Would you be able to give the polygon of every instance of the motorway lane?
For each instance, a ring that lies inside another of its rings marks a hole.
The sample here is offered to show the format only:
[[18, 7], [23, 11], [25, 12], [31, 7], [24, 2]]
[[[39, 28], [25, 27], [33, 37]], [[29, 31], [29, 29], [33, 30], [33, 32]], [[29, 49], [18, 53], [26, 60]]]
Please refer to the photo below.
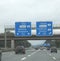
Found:
[[9, 52], [3, 53], [2, 57], [2, 61], [60, 61], [60, 51], [59, 49], [57, 54], [55, 53], [50, 53], [50, 51], [44, 50], [28, 50], [25, 52], [27, 53], [23, 55], [19, 54], [16, 55], [14, 52]]
[[53, 53], [49, 52], [47, 53], [50, 54], [50, 55], [54, 60], [59, 61], [60, 61], [60, 51], [59, 49], [57, 53]]
[[[15, 54], [15, 52], [8, 52], [2, 53], [2, 61], [20, 61], [21, 59], [21, 58], [25, 57], [35, 51], [32, 51], [34, 50], [30, 51], [26, 51], [26, 54]], [[27, 52], [28, 52], [28, 53], [27, 54]]]
[[49, 55], [48, 53], [47, 55], [47, 51], [43, 50], [41, 50], [37, 52], [29, 57], [25, 57], [27, 58], [23, 61], [54, 61]]

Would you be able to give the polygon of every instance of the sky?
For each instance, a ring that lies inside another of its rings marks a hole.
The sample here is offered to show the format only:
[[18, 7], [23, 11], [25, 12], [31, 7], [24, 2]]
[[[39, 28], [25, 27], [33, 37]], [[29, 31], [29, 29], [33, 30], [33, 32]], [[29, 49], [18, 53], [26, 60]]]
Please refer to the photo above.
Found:
[[44, 44], [46, 40], [28, 40], [28, 42], [30, 42], [32, 46], [39, 45], [40, 45], [40, 46]]
[[[32, 22], [33, 26], [35, 22], [40, 21], [52, 21], [54, 25], [57, 25], [55, 24], [60, 25], [60, 0], [0, 0], [0, 33], [3, 32], [4, 32], [4, 28], [7, 27], [11, 27], [12, 24], [12, 26], [15, 25], [15, 22], [26, 22], [24, 21], [28, 22], [26, 21]], [[33, 41], [32, 43], [34, 43]]]
[[4, 28], [5, 27], [9, 25], [13, 25], [16, 23], [14, 22], [19, 22], [24, 21], [22, 22], [27, 21], [32, 21], [30, 22], [34, 23], [38, 21], [51, 21], [55, 24], [58, 24], [59, 26], [60, 22], [60, 0], [0, 0], [0, 32], [3, 32]]

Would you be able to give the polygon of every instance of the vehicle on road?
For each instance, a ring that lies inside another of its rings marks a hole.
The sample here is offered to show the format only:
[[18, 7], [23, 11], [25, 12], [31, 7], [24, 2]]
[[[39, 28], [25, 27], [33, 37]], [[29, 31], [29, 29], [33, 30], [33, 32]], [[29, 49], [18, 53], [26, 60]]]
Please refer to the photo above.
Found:
[[50, 47], [46, 47], [48, 51], [49, 49], [50, 51]]
[[40, 46], [40, 50], [43, 50], [45, 48], [41, 47]]
[[42, 46], [41, 45], [40, 50], [42, 50], [46, 49], [46, 47]]
[[38, 50], [38, 48], [35, 48], [35, 50]]
[[17, 46], [15, 49], [15, 54], [21, 53], [25, 54], [25, 50], [24, 46]]
[[57, 48], [55, 47], [51, 47], [51, 53], [54, 52], [58, 53], [57, 52]]

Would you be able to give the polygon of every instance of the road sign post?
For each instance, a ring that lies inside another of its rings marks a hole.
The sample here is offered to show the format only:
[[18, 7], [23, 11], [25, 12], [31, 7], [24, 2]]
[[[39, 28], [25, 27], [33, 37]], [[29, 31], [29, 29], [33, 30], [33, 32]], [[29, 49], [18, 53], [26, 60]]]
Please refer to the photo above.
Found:
[[5, 48], [7, 48], [7, 40], [6, 29], [5, 30]]
[[31, 22], [16, 22], [15, 25], [15, 35], [18, 36], [31, 36]]
[[36, 35], [39, 36], [52, 36], [53, 34], [52, 22], [36, 22]]

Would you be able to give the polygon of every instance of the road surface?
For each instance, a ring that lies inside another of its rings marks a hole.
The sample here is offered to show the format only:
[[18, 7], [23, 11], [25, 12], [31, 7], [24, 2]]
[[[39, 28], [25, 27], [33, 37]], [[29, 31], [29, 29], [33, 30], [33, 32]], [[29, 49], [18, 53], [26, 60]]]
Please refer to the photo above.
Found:
[[13, 52], [6, 52], [2, 53], [2, 61], [60, 61], [60, 50], [58, 50], [58, 53], [50, 53], [50, 51], [44, 50], [46, 49], [42, 50], [38, 49], [40, 50], [28, 50], [27, 49], [26, 54], [15, 54], [13, 50]]

